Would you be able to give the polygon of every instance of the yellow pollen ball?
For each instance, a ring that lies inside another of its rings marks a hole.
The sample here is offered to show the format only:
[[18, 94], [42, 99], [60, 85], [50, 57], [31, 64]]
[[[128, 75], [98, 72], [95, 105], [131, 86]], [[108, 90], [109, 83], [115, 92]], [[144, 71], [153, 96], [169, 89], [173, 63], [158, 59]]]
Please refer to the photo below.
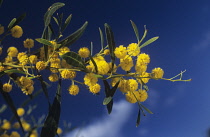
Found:
[[163, 77], [164, 73], [163, 69], [162, 69], [158, 67], [159, 68], [154, 68], [152, 71], [152, 75], [151, 76], [156, 79], [159, 79]]
[[23, 32], [22, 28], [19, 26], [18, 25], [14, 26], [11, 30], [11, 35], [15, 38], [20, 38], [22, 36]]
[[0, 137], [10, 137], [10, 136], [6, 134], [2, 134]]
[[10, 92], [12, 89], [12, 85], [8, 83], [5, 83], [3, 86], [3, 91], [6, 92]]
[[133, 91], [129, 91], [125, 96], [127, 101], [131, 103], [136, 103], [137, 101], [137, 100], [134, 95]]
[[49, 81], [54, 82], [58, 81], [59, 78], [57, 74], [52, 74], [48, 77]]
[[146, 90], [142, 90], [140, 88], [137, 92], [136, 90], [136, 94], [135, 94], [138, 100], [138, 101], [143, 102], [148, 98], [148, 92], [147, 94]]
[[18, 49], [15, 47], [9, 47], [7, 51], [8, 55], [8, 56], [12, 57], [16, 57], [18, 53]]
[[126, 86], [128, 91], [134, 91], [138, 89], [138, 85], [137, 81], [133, 79], [130, 79], [126, 81]]
[[44, 70], [46, 68], [45, 63], [44, 61], [40, 61], [36, 63], [36, 68], [39, 70]]
[[138, 55], [137, 59], [137, 63], [135, 64], [140, 65], [148, 65], [146, 64], [150, 63], [150, 58], [148, 54], [142, 53]]
[[78, 85], [71, 85], [68, 90], [69, 92], [69, 94], [73, 95], [77, 95], [79, 93], [79, 89]]
[[110, 54], [110, 50], [109, 49], [105, 49], [103, 53], [105, 55], [109, 55]]
[[29, 58], [30, 63], [32, 64], [36, 64], [36, 63], [38, 59], [36, 55], [30, 55]]
[[27, 38], [23, 43], [24, 47], [26, 48], [30, 48], [34, 47], [34, 40], [33, 39], [29, 39]]
[[9, 121], [5, 120], [3, 120], [3, 125], [1, 127], [2, 129], [9, 130], [11, 127], [11, 125]]
[[127, 55], [122, 59], [120, 59], [120, 64], [121, 68], [125, 71], [130, 71], [130, 70], [134, 65], [133, 66], [133, 61], [131, 57]]
[[62, 134], [62, 130], [59, 126], [57, 129], [57, 133], [58, 135]]
[[0, 35], [4, 33], [4, 26], [0, 26]]
[[140, 48], [137, 43], [132, 43], [128, 45], [127, 49], [128, 55], [135, 56], [137, 56], [140, 52]]
[[118, 46], [120, 47], [116, 47], [114, 53], [117, 58], [122, 59], [127, 55], [127, 52], [126, 47], [125, 47], [122, 45]]
[[90, 92], [94, 94], [100, 93], [99, 92], [101, 87], [100, 86], [97, 82], [95, 85], [91, 85], [89, 88]]
[[84, 77], [84, 84], [88, 86], [95, 85], [97, 83], [98, 79], [99, 78], [95, 77], [93, 73], [87, 73]]
[[65, 79], [72, 79], [76, 77], [76, 72], [71, 70], [66, 69], [62, 71], [61, 72], [61, 77]]
[[20, 134], [18, 132], [14, 131], [13, 131], [10, 136], [11, 137], [20, 137]]
[[83, 47], [79, 49], [78, 53], [82, 58], [86, 58], [89, 57], [90, 53], [90, 51], [87, 47]]
[[24, 108], [18, 108], [17, 111], [18, 116], [22, 116], [26, 113], [25, 112]]

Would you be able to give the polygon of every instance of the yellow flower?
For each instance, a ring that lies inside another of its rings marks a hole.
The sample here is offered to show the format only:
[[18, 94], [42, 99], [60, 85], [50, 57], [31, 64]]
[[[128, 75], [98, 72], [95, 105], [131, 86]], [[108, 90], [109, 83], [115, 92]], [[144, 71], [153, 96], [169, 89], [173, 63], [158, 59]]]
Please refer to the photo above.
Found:
[[6, 134], [2, 134], [0, 137], [8, 137], [10, 136]]
[[0, 26], [0, 35], [4, 33], [4, 26]]
[[2, 53], [2, 47], [0, 47], [0, 56]]
[[90, 51], [87, 47], [83, 47], [79, 49], [78, 53], [82, 58], [86, 58], [89, 57], [90, 53]]
[[104, 75], [108, 73], [109, 69], [109, 64], [105, 61], [97, 61], [96, 64], [97, 64], [98, 74]]
[[14, 26], [11, 30], [11, 35], [15, 38], [20, 38], [22, 36], [23, 32], [22, 28], [19, 26], [18, 25]]
[[58, 79], [59, 79], [57, 74], [52, 74], [48, 77], [49, 81], [54, 82], [58, 81]]
[[79, 93], [79, 89], [78, 85], [71, 85], [68, 90], [69, 92], [69, 94], [73, 95], [77, 95]]
[[140, 52], [140, 48], [137, 43], [132, 43], [128, 45], [127, 49], [128, 55], [135, 56], [137, 56]]
[[20, 137], [20, 134], [18, 132], [14, 131], [13, 131], [10, 136], [11, 137]]
[[26, 55], [26, 53], [24, 52], [19, 52], [21, 53], [18, 53], [17, 58], [19, 61], [21, 57]]
[[38, 137], [38, 135], [37, 130], [33, 130], [31, 134], [30, 133], [30, 137]]
[[7, 51], [8, 55], [8, 56], [15, 57], [16, 57], [18, 53], [18, 49], [15, 47], [9, 47]]
[[5, 67], [4, 66], [0, 66], [0, 72], [4, 71], [5, 69]]
[[111, 81], [111, 85], [113, 88], [120, 79], [120, 81], [118, 85], [118, 87], [122, 87], [121, 86], [123, 82], [122, 83], [123, 79], [122, 81], [120, 77], [115, 77], [117, 78], [112, 78]]
[[34, 84], [33, 80], [30, 79], [26, 77], [22, 76], [18, 78], [18, 83], [20, 87], [24, 88], [25, 87], [29, 87], [33, 85]]
[[150, 78], [149, 79], [150, 75], [150, 74], [146, 72], [144, 72], [139, 76], [144, 78], [141, 78], [137, 79], [139, 83], [143, 84], [142, 83], [142, 82], [146, 84], [147, 82], [148, 84], [148, 82]]
[[84, 84], [88, 86], [89, 86], [93, 85], [97, 83], [98, 79], [99, 78], [95, 77], [93, 73], [87, 73], [84, 77]]
[[110, 54], [110, 50], [109, 49], [105, 49], [103, 53], [105, 55], [109, 55]]
[[135, 93], [137, 94], [135, 94], [137, 98], [138, 101], [143, 102], [148, 98], [148, 92], [147, 94], [146, 90], [142, 90], [140, 89], [136, 92]]
[[2, 129], [9, 130], [11, 127], [11, 125], [9, 121], [5, 120], [3, 120], [3, 125], [1, 127]]
[[146, 64], [150, 63], [150, 58], [148, 54], [142, 53], [138, 55], [136, 64], [139, 65], [148, 65]]
[[90, 86], [89, 89], [91, 93], [95, 94], [99, 93], [101, 87], [100, 86], [97, 82], [96, 84]]
[[40, 61], [36, 63], [36, 68], [39, 70], [44, 70], [46, 68], [45, 63], [44, 61]]
[[29, 59], [27, 55], [22, 55], [24, 56], [21, 56], [19, 60], [20, 64], [24, 66], [28, 63]]
[[33, 39], [29, 39], [27, 38], [23, 43], [24, 47], [26, 48], [30, 48], [34, 47], [34, 40]]
[[125, 47], [122, 45], [118, 46], [120, 47], [116, 47], [114, 53], [117, 58], [123, 59], [127, 54], [127, 52], [126, 47]]
[[17, 111], [18, 116], [23, 116], [25, 112], [24, 108], [18, 108]]
[[133, 61], [131, 57], [127, 55], [122, 59], [120, 59], [120, 64], [121, 68], [125, 71], [130, 71], [130, 70], [133, 66]]
[[65, 79], [72, 79], [76, 77], [76, 72], [71, 70], [65, 69], [66, 70], [62, 70], [61, 73], [61, 77]]
[[120, 91], [123, 93], [127, 93], [128, 91], [126, 86], [128, 85], [126, 85], [127, 81], [126, 79], [122, 79], [120, 82], [120, 85], [118, 86]]
[[126, 87], [128, 91], [134, 91], [138, 89], [138, 84], [136, 80], [132, 79], [128, 79], [126, 82]]
[[[117, 67], [116, 64], [114, 64], [112, 72], [116, 72], [117, 71]], [[111, 71], [112, 66], [112, 62], [109, 62], [109, 71]]]
[[162, 69], [158, 67], [159, 68], [154, 68], [152, 71], [152, 72], [151, 76], [156, 79], [158, 79], [162, 78], [164, 73], [163, 69]]
[[32, 85], [33, 86], [24, 87], [21, 89], [23, 93], [27, 95], [32, 94], [32, 93], [34, 90], [34, 86]]
[[53, 58], [55, 57], [51, 58], [50, 59], [51, 64], [52, 63], [56, 63], [60, 64], [61, 61], [60, 58], [57, 57]]
[[13, 125], [13, 128], [18, 129], [20, 128], [20, 126], [19, 122], [15, 122]]
[[144, 65], [138, 64], [136, 64], [135, 69], [138, 74], [143, 74], [141, 73], [146, 72], [147, 68], [147, 65], [143, 64]]
[[58, 135], [62, 134], [62, 130], [59, 126], [57, 129], [57, 133]]
[[12, 85], [9, 83], [5, 83], [3, 86], [3, 91], [6, 92], [10, 92], [12, 89]]
[[68, 47], [63, 47], [59, 49], [59, 55], [61, 56], [66, 53], [71, 51], [70, 50]]
[[131, 103], [136, 103], [137, 101], [136, 97], [134, 95], [134, 91], [129, 91], [129, 93], [128, 91], [126, 95], [125, 93], [126, 100]]
[[23, 121], [22, 124], [23, 128], [25, 131], [29, 131], [31, 127], [30, 124], [25, 121]]
[[32, 64], [36, 64], [36, 63], [38, 59], [36, 55], [30, 55], [29, 58], [30, 63]]

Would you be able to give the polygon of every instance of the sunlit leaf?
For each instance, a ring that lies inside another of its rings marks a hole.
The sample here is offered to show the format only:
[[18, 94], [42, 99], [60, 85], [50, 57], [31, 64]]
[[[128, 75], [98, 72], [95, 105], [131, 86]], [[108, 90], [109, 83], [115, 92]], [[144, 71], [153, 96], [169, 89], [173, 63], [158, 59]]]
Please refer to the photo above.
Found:
[[19, 123], [21, 127], [23, 134], [24, 132], [24, 130], [22, 124], [20, 120], [20, 118], [17, 113], [17, 110], [12, 99], [9, 94], [9, 93], [3, 91], [2, 88], [3, 86], [1, 82], [0, 83], [0, 92], [2, 95], [4, 99], [10, 108], [13, 113], [15, 117]]
[[93, 75], [96, 77], [102, 79], [104, 79], [103, 75], [95, 74]]
[[53, 44], [49, 41], [46, 39], [40, 38], [39, 38], [35, 39], [35, 40], [42, 44], [50, 46], [54, 47], [53, 46]]
[[106, 97], [103, 102], [103, 105], [105, 105], [109, 104], [112, 99], [112, 97], [110, 96], [108, 97]]
[[61, 32], [63, 32], [69, 24], [71, 20], [72, 16], [72, 14], [70, 14], [65, 21], [64, 24], [61, 29]]
[[3, 104], [0, 109], [0, 114], [4, 112], [7, 108], [7, 105]]
[[3, 71], [6, 73], [14, 73], [27, 74], [25, 72], [15, 69], [10, 69], [8, 70]]
[[47, 117], [44, 123], [44, 125], [41, 131], [41, 137], [54, 137], [57, 133], [58, 124], [59, 124], [60, 115], [61, 107], [60, 109], [61, 101], [61, 79], [59, 79], [59, 81], [57, 89], [56, 95], [53, 102], [52, 106], [51, 106]]
[[55, 11], [64, 6], [66, 4], [58, 2], [56, 3], [53, 4], [53, 5], [49, 7], [47, 12], [45, 13], [44, 18], [44, 24], [46, 28], [49, 24], [51, 20], [51, 18]]
[[130, 20], [135, 33], [136, 37], [139, 43], [140, 37], [139, 39], [139, 34], [137, 26], [135, 24], [132, 20]]
[[160, 37], [154, 37], [148, 40], [139, 47], [142, 48], [152, 43], [158, 39]]
[[148, 113], [153, 114], [153, 112], [151, 111], [143, 105], [141, 103], [140, 106], [144, 108]]
[[8, 29], [11, 29], [14, 25], [15, 21], [16, 23], [16, 18], [13, 18], [10, 22], [8, 26]]
[[81, 28], [80, 28], [76, 31], [64, 39], [57, 43], [60, 44], [62, 45], [58, 48], [60, 48], [65, 46], [69, 46], [79, 39], [82, 35], [88, 24], [88, 22], [85, 22]]
[[142, 41], [143, 41], [147, 34], [147, 30], [145, 25], [145, 30], [143, 35], [140, 41], [138, 42], [138, 46], [140, 46]]
[[58, 26], [59, 26], [59, 25], [58, 21], [56, 17], [53, 17], [54, 20]]
[[140, 109], [139, 109], [137, 118], [136, 123], [136, 127], [138, 127], [140, 123], [140, 115], [141, 117]]
[[71, 52], [68, 52], [61, 56], [64, 60], [65, 59], [68, 64], [74, 66], [75, 67], [79, 67], [85, 69], [86, 68], [84, 64], [85, 64], [84, 61], [81, 57], [81, 55], [80, 57], [77, 53], [73, 52], [69, 51]]

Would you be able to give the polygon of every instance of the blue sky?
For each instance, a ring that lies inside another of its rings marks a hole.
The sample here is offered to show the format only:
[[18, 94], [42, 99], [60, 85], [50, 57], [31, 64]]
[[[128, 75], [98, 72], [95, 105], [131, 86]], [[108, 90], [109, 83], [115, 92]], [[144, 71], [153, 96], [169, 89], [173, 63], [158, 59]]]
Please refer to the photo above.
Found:
[[[84, 0], [71, 1], [65, 0], [60, 0], [66, 4], [59, 12], [64, 12], [64, 18], [73, 13], [72, 20], [64, 35], [70, 34], [82, 25], [85, 21], [89, 22], [87, 29], [79, 41], [73, 44], [71, 50], [76, 52], [79, 47], [85, 46], [90, 47], [90, 42], [93, 42], [95, 52], [100, 51], [100, 40], [98, 27], [103, 28], [104, 23], [108, 23], [112, 27], [115, 37], [116, 45], [127, 45], [137, 41], [129, 20], [133, 20], [139, 29], [140, 36], [144, 30], [144, 25], [147, 25], [148, 33], [147, 39], [159, 35], [159, 39], [154, 43], [142, 49], [142, 51], [150, 55], [151, 59], [148, 70], [150, 70], [155, 67], [160, 67], [164, 69], [165, 73], [164, 77], [169, 78], [177, 74], [186, 69], [187, 71], [184, 75], [184, 79], [192, 78], [192, 82], [175, 82], [151, 80], [148, 85], [150, 87], [148, 100], [143, 103], [155, 113], [141, 117], [141, 125], [136, 129], [135, 123], [138, 110], [137, 104], [130, 104], [126, 102], [122, 95], [118, 92], [116, 93], [113, 113], [108, 115], [102, 103], [104, 96], [102, 89], [100, 96], [95, 96], [83, 89], [78, 96], [72, 97], [65, 90], [69, 86], [64, 87], [61, 117], [61, 125], [63, 119], [71, 122], [73, 126], [81, 126], [80, 136], [89, 137], [126, 137], [130, 136], [135, 137], [139, 136], [144, 137], [204, 137], [210, 125], [210, 88], [209, 84], [210, 80], [210, 62], [209, 64], [210, 53], [210, 0], [193, 1], [171, 0], [170, 1], [164, 0], [159, 1], [151, 0], [123, 0], [94, 0], [90, 1]], [[4, 1], [3, 5], [0, 9], [0, 23], [6, 26], [12, 18], [16, 17], [26, 11], [27, 16], [21, 24], [24, 30], [23, 40], [28, 37], [33, 38], [40, 38], [43, 28], [43, 16], [49, 6], [53, 3], [58, 1], [54, 0], [18, 1], [12, 0]], [[44, 97], [40, 96], [38, 101], [43, 107], [36, 113], [39, 116], [47, 111], [45, 107], [47, 104]], [[9, 46], [19, 46], [23, 43], [19, 39], [14, 41], [6, 40], [2, 44], [4, 47]], [[16, 102], [25, 97], [16, 93], [10, 93]], [[78, 131], [67, 134], [66, 137], [74, 137]], [[37, 104], [37, 100], [31, 103]]]

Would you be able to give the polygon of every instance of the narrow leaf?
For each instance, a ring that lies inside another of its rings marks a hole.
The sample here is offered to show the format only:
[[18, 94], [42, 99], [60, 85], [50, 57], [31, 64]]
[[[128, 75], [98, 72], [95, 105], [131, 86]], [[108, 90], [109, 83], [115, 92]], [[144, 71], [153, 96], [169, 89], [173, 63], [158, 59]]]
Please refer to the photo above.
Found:
[[105, 89], [105, 93], [106, 97], [107, 97], [111, 96], [110, 91], [110, 87], [107, 81], [105, 80], [103, 80], [104, 85]]
[[49, 41], [46, 39], [40, 38], [39, 38], [35, 39], [35, 40], [42, 44], [50, 46], [54, 47], [53, 46], [53, 44]]
[[95, 74], [93, 75], [96, 77], [102, 79], [104, 79], [103, 75]]
[[144, 108], [148, 113], [153, 114], [153, 112], [151, 111], [143, 105], [141, 103], [140, 106]]
[[58, 2], [56, 3], [55, 3], [51, 6], [49, 7], [47, 12], [45, 13], [44, 18], [44, 24], [46, 28], [49, 24], [51, 19], [51, 18], [55, 11], [64, 6], [66, 4]]
[[26, 17], [26, 13], [23, 13], [22, 15], [17, 18], [15, 23], [14, 26], [18, 24]]
[[84, 64], [85, 64], [83, 58], [82, 60], [81, 55], [80, 57], [77, 53], [73, 52], [69, 51], [71, 52], [68, 52], [61, 56], [62, 58], [66, 60], [67, 63], [75, 67], [79, 67], [85, 69], [86, 68]]
[[3, 86], [1, 82], [0, 84], [0, 92], [2, 95], [4, 99], [10, 108], [13, 113], [15, 117], [19, 123], [21, 127], [23, 134], [24, 132], [24, 130], [22, 124], [20, 120], [20, 118], [17, 113], [17, 110], [12, 99], [9, 94], [9, 93], [3, 91], [2, 88]]
[[102, 30], [99, 28], [100, 37], [101, 41], [101, 49], [104, 49], [104, 38]]
[[111, 114], [113, 105], [113, 98], [107, 105], [108, 114]]
[[11, 29], [14, 25], [16, 21], [16, 18], [13, 18], [10, 22], [8, 26], [8, 29]]
[[60, 109], [61, 101], [61, 79], [59, 79], [59, 81], [57, 89], [56, 95], [54, 99], [53, 103], [50, 109], [47, 117], [44, 123], [44, 126], [41, 131], [41, 137], [54, 137], [57, 133], [58, 124], [59, 124], [60, 115], [61, 107]]
[[110, 93], [111, 91], [111, 96], [113, 97], [117, 89], [120, 82], [120, 80], [118, 80], [118, 81], [115, 85], [111, 90]]
[[137, 118], [136, 123], [136, 127], [138, 127], [140, 123], [140, 115], [141, 117], [140, 109], [139, 109]]
[[92, 57], [93, 56], [89, 56], [89, 57], [95, 68], [96, 74], [98, 73], [98, 68], [96, 63]]
[[138, 45], [139, 47], [142, 41], [143, 41], [147, 34], [147, 30], [145, 25], [145, 30], [143, 35], [141, 39], [138, 43]]
[[54, 20], [58, 26], [59, 26], [59, 25], [58, 21], [56, 17], [53, 17]]
[[135, 33], [136, 37], [139, 43], [140, 37], [139, 39], [139, 34], [137, 26], [135, 24], [132, 20], [130, 20]]
[[106, 105], [110, 103], [112, 99], [111, 95], [110, 97], [106, 97], [103, 102], [103, 105]]
[[72, 16], [72, 14], [70, 14], [65, 21], [64, 24], [61, 29], [61, 32], [63, 32], [69, 24], [71, 20]]
[[10, 69], [8, 70], [3, 71], [6, 73], [14, 73], [27, 74], [25, 72], [15, 69]]
[[154, 37], [148, 40], [139, 47], [142, 48], [152, 43], [158, 39], [160, 37]]
[[58, 48], [60, 48], [65, 46], [69, 46], [79, 39], [82, 35], [88, 24], [88, 22], [85, 22], [81, 28], [80, 28], [76, 31], [64, 39], [57, 43], [60, 44], [62, 45]]

